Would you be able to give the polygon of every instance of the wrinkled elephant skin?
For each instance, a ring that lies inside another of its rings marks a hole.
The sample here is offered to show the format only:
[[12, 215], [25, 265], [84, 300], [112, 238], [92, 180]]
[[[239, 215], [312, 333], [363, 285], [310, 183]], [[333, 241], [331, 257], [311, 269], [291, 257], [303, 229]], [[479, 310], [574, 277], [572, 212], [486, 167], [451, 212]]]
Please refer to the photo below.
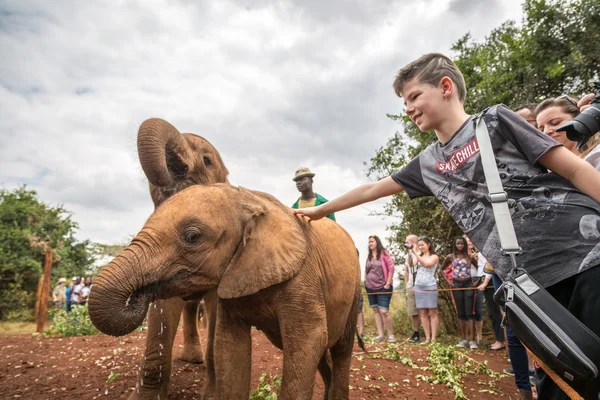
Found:
[[[316, 371], [321, 371], [329, 399], [348, 399], [350, 363], [356, 324], [360, 279], [360, 270], [354, 244], [348, 234], [336, 223], [327, 219], [310, 223], [293, 215], [291, 210], [272, 197], [263, 193], [219, 184], [206, 186], [193, 186], [171, 197], [157, 209], [128, 248], [103, 269], [97, 279], [100, 283], [90, 295], [89, 305], [92, 321], [102, 331], [109, 334], [131, 328], [129, 321], [135, 313], [143, 313], [143, 303], [155, 298], [185, 297], [194, 293], [216, 289], [217, 299], [215, 345], [216, 399], [248, 399], [250, 388], [251, 341], [250, 328], [254, 326], [263, 331], [270, 340], [284, 352], [281, 399], [311, 399]], [[123, 280], [122, 275], [136, 278]]]

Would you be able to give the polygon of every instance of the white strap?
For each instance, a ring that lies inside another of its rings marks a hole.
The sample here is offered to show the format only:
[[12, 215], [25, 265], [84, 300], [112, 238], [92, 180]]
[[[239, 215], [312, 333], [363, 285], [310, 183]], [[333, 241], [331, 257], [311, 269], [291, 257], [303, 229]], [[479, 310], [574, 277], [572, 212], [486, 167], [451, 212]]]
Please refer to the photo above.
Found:
[[497, 229], [503, 251], [508, 252], [520, 252], [520, 248], [518, 244], [508, 205], [508, 198], [507, 194], [504, 190], [498, 171], [488, 130], [482, 115], [476, 116], [476, 135], [480, 151], [480, 156], [489, 193], [489, 200], [491, 201]]

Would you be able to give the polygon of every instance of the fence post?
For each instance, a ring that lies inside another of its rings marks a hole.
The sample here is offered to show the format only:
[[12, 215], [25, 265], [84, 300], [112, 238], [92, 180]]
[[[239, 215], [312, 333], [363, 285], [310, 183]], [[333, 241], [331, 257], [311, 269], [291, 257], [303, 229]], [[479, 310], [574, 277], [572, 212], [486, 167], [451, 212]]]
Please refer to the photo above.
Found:
[[39, 277], [38, 282], [38, 284], [36, 292], [36, 299], [34, 311], [34, 320], [36, 321], [38, 320], [40, 305], [42, 288], [43, 284], [43, 274]]
[[52, 264], [52, 248], [46, 248], [45, 255], [44, 269], [43, 282], [40, 297], [38, 300], [39, 302], [39, 311], [37, 317], [37, 332], [42, 334], [46, 320], [48, 300], [50, 288], [50, 279]]

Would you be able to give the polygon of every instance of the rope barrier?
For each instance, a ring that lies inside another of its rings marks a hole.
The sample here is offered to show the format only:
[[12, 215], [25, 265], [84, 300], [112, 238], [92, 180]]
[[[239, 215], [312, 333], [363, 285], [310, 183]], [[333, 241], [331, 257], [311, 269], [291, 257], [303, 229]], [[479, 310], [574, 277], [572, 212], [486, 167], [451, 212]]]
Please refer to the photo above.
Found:
[[583, 400], [583, 398], [567, 383], [534, 354], [530, 350], [526, 348], [533, 358], [539, 365], [543, 369], [545, 373], [549, 375], [553, 382], [557, 384], [560, 388], [570, 399], [575, 400]]
[[[423, 290], [407, 289], [385, 292], [363, 293], [363, 296], [368, 295], [392, 294], [397, 293], [420, 292], [438, 292], [457, 291], [478, 290], [477, 287], [472, 287], [468, 288], [450, 288], [434, 289], [436, 290], [431, 289]], [[493, 286], [489, 286], [484, 289], [492, 288], [493, 290]]]

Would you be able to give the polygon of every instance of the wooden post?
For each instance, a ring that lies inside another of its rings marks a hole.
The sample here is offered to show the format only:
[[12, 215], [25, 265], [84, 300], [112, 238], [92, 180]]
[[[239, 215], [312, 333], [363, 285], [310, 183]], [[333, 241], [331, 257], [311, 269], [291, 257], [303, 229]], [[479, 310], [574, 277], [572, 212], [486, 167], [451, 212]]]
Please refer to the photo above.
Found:
[[39, 301], [39, 309], [37, 321], [37, 332], [42, 334], [46, 320], [48, 300], [49, 296], [50, 286], [50, 279], [52, 264], [52, 248], [46, 248], [45, 256], [44, 269], [43, 281], [41, 293]]
[[40, 305], [42, 288], [43, 284], [43, 274], [39, 277], [38, 284], [36, 294], [36, 299], [34, 311], [34, 320], [36, 321], [38, 320]]

